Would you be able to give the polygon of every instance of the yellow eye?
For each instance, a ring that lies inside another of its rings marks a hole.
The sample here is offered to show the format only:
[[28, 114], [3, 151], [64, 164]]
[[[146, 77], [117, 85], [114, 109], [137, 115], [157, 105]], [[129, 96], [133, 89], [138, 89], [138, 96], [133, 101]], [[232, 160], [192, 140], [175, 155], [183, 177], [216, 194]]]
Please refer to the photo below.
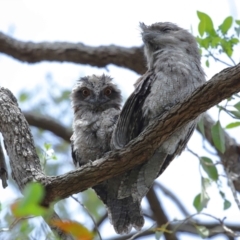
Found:
[[86, 97], [90, 95], [90, 90], [87, 88], [83, 88], [81, 92], [84, 97]]
[[108, 96], [112, 94], [112, 88], [109, 87], [104, 89], [104, 93], [107, 97]]

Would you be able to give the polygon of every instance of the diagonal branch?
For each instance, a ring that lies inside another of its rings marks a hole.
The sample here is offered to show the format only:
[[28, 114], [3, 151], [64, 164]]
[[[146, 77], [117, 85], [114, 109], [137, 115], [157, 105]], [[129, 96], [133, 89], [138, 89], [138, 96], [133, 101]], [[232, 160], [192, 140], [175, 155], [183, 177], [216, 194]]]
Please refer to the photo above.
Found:
[[70, 142], [70, 139], [72, 132], [69, 130], [64, 126], [59, 123], [54, 119], [48, 116], [49, 117], [44, 116], [40, 116], [30, 112], [24, 112], [24, 115], [26, 119], [30, 125], [36, 127], [46, 130], [50, 131], [56, 135], [57, 136], [63, 139], [67, 142]]
[[168, 197], [172, 200], [179, 209], [185, 216], [186, 217], [190, 215], [190, 214], [183, 204], [177, 197], [176, 195], [167, 188], [160, 183], [155, 181], [154, 186], [156, 186]]
[[73, 194], [84, 190], [112, 177], [123, 173], [146, 161], [151, 154], [176, 130], [222, 100], [229, 97], [240, 90], [240, 63], [237, 66], [226, 69], [216, 75], [209, 81], [195, 91], [191, 97], [185, 99], [185, 101], [174, 106], [169, 110], [163, 113], [140, 134], [137, 138], [133, 140], [122, 149], [108, 153], [102, 158], [86, 165], [81, 168], [63, 175], [51, 177], [45, 176], [41, 170], [39, 160], [34, 147], [32, 136], [25, 118], [15, 102], [11, 100], [7, 91], [3, 88], [0, 89], [0, 130], [3, 135], [10, 160], [13, 176], [21, 190], [26, 183], [33, 180], [41, 182], [45, 186], [46, 192], [44, 203], [47, 205], [57, 198], [60, 199], [65, 198]]
[[30, 42], [25, 42], [14, 39], [1, 32], [0, 33], [0, 52], [4, 53], [17, 59], [24, 62], [33, 63], [44, 61], [73, 62], [72, 63], [86, 64], [98, 67], [105, 67], [110, 64], [113, 64], [122, 67], [128, 68], [138, 73], [143, 74], [146, 69], [144, 62], [143, 55], [143, 47], [133, 47], [129, 48], [112, 45], [106, 46], [93, 47], [85, 45], [81, 43], [55, 42], [42, 42], [38, 43]]
[[[163, 209], [159, 200], [158, 199], [153, 187], [152, 187], [146, 196], [153, 214], [157, 223], [157, 227], [160, 227], [168, 223], [169, 222], [167, 217]], [[163, 234], [166, 240], [176, 240], [178, 239], [176, 236], [174, 232], [173, 232], [170, 234], [166, 232], [163, 232]], [[173, 231], [173, 227], [169, 226], [165, 229], [172, 231]]]

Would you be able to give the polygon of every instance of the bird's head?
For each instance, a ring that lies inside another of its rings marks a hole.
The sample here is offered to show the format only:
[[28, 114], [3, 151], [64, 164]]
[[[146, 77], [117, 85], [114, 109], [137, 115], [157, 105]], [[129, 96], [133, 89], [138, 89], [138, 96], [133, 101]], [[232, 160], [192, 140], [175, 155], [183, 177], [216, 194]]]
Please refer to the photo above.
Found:
[[147, 59], [151, 66], [153, 65], [154, 57], [155, 54], [159, 53], [164, 50], [172, 50], [183, 51], [192, 56], [200, 59], [200, 56], [198, 48], [197, 43], [194, 36], [186, 30], [179, 27], [175, 24], [168, 22], [160, 22], [147, 26], [143, 23], [140, 23], [140, 27], [142, 31], [141, 33], [144, 44], [144, 49]]
[[82, 108], [84, 108], [93, 111], [103, 111], [107, 109], [112, 108], [120, 109], [122, 98], [121, 93], [117, 86], [112, 82], [112, 78], [103, 74], [104, 75], [98, 76], [95, 75], [83, 77], [78, 81], [76, 85], [73, 89], [71, 95], [72, 102], [72, 106], [75, 112]]

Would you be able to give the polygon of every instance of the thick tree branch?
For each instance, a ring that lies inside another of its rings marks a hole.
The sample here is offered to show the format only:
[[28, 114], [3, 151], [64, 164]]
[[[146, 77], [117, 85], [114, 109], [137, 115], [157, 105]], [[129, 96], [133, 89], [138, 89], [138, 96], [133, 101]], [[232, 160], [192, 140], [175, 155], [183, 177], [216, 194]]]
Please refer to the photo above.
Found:
[[55, 42], [43, 42], [37, 43], [20, 41], [10, 37], [0, 31], [0, 52], [6, 54], [15, 58], [21, 61], [30, 63], [34, 63], [42, 61], [53, 61], [78, 63], [83, 64], [87, 64], [98, 67], [105, 67], [110, 64], [112, 64], [130, 69], [140, 74], [144, 73], [146, 69], [144, 62], [143, 55], [143, 47], [133, 47], [129, 48], [112, 45], [106, 46], [93, 47], [85, 45], [81, 43]]
[[9, 93], [3, 88], [0, 89], [0, 130], [3, 135], [10, 160], [13, 176], [20, 188], [22, 190], [26, 183], [33, 180], [38, 181], [44, 184], [46, 188], [46, 196], [44, 202], [46, 205], [56, 199], [66, 198], [72, 194], [82, 191], [112, 177], [123, 173], [146, 161], [151, 154], [176, 130], [222, 100], [229, 97], [240, 90], [240, 64], [234, 67], [228, 68], [216, 75], [209, 81], [195, 91], [191, 97], [185, 99], [185, 101], [174, 106], [169, 110], [163, 113], [136, 138], [126, 145], [123, 149], [110, 152], [102, 158], [84, 166], [81, 168], [63, 175], [52, 177], [47, 177], [42, 173], [38, 157], [34, 148], [32, 136], [30, 132], [29, 127], [23, 115], [14, 101], [9, 97]]

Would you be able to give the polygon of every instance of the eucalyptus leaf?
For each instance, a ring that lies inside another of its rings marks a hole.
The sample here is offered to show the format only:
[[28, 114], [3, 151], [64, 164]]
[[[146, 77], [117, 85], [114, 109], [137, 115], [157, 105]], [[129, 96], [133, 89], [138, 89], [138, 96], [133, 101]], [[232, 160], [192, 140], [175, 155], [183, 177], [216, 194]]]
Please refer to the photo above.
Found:
[[225, 151], [225, 141], [224, 132], [221, 125], [219, 121], [218, 120], [214, 126], [212, 126], [211, 131], [212, 136], [215, 147], [222, 153], [226, 152]]
[[195, 196], [193, 203], [193, 205], [197, 211], [197, 212], [201, 212], [203, 208], [202, 204], [201, 203], [201, 195], [199, 192], [199, 194]]
[[229, 123], [228, 126], [227, 124], [225, 128], [228, 129], [234, 128], [240, 126], [240, 122], [231, 122], [233, 123]]
[[201, 165], [202, 167], [209, 177], [211, 179], [215, 181], [217, 181], [219, 176], [218, 173], [216, 166], [214, 165], [212, 160], [210, 158], [206, 157], [201, 157]]
[[235, 104], [234, 106], [239, 112], [240, 110], [240, 102], [239, 102]]
[[231, 202], [226, 199], [225, 198], [224, 205], [224, 210], [226, 210], [230, 208], [231, 206]]
[[205, 134], [204, 123], [203, 118], [202, 116], [198, 122], [198, 127], [200, 131], [203, 135], [205, 138]]

